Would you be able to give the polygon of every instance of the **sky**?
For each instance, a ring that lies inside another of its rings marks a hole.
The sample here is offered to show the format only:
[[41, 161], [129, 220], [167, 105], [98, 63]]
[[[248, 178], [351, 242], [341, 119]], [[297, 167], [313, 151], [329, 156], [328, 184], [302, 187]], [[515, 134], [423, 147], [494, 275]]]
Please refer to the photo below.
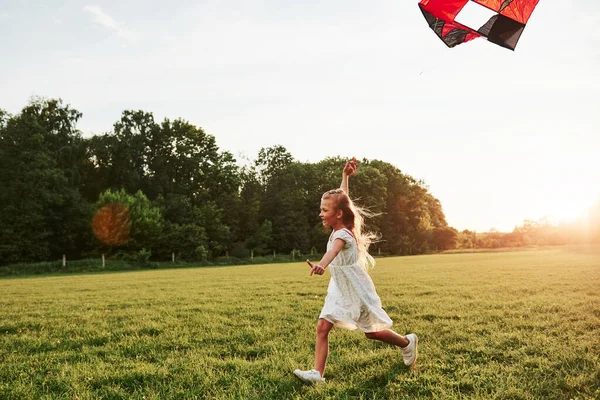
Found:
[[600, 4], [597, 0], [540, 0], [514, 52], [480, 39], [448, 49], [428, 27], [415, 0], [377, 1], [334, 0], [318, 1], [265, 0], [191, 1], [32, 1], [0, 0], [0, 108], [16, 115], [33, 96], [59, 98], [84, 114], [78, 125], [85, 137], [109, 131], [125, 109], [152, 111], [156, 120], [182, 118], [215, 136], [219, 148], [242, 160], [255, 158], [261, 148], [282, 144], [300, 162], [314, 162], [333, 156], [379, 159], [392, 163], [404, 173], [424, 181], [432, 194], [441, 201], [448, 223], [457, 229], [510, 231], [525, 220], [549, 217], [553, 222], [573, 218], [600, 199]]

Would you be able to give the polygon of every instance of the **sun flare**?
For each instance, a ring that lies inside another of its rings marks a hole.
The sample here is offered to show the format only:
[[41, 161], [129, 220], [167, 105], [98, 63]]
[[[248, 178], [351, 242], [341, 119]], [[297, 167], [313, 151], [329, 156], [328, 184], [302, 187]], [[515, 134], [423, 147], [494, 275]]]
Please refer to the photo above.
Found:
[[581, 218], [585, 211], [589, 206], [588, 204], [584, 204], [584, 202], [578, 202], [572, 201], [568, 203], [559, 204], [551, 208], [548, 213], [548, 217], [553, 224], [559, 224], [575, 222], [577, 220]]

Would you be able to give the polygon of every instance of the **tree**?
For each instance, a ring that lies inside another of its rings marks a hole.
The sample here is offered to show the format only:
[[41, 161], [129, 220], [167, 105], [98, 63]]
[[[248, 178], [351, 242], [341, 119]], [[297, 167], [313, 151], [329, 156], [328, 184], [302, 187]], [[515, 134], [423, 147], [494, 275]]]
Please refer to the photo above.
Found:
[[261, 255], [265, 254], [272, 244], [272, 224], [270, 220], [266, 219], [260, 226], [247, 240], [246, 247], [251, 250], [257, 255]]
[[[152, 113], [128, 110], [123, 112], [121, 118], [114, 126], [114, 132], [92, 138], [88, 144], [90, 166], [87, 170], [88, 177], [99, 185], [91, 184], [86, 189], [86, 197], [91, 200], [101, 190], [107, 187], [116, 190], [123, 188], [130, 194], [142, 189], [151, 201], [162, 197], [165, 202], [178, 201], [182, 197], [186, 198], [198, 219], [180, 223], [176, 208], [166, 216], [167, 229], [178, 238], [182, 229], [189, 233], [193, 232], [194, 241], [199, 241], [206, 252], [213, 256], [223, 254], [237, 235], [235, 229], [239, 215], [239, 197], [240, 177], [234, 158], [230, 153], [219, 151], [214, 137], [207, 134], [201, 129], [181, 119], [172, 120], [166, 119], [160, 124], [155, 123]], [[179, 250], [186, 254], [192, 254], [189, 243]]]
[[140, 190], [133, 195], [127, 194], [123, 188], [117, 191], [108, 189], [100, 195], [96, 205], [97, 210], [93, 222], [93, 230], [100, 242], [111, 249], [118, 247], [126, 251], [138, 252], [143, 249], [152, 252], [155, 247], [162, 228], [162, 218], [159, 208], [152, 205], [148, 198]]
[[456, 248], [458, 235], [458, 231], [454, 228], [450, 227], [437, 227], [433, 229], [432, 240], [432, 245], [436, 250], [442, 251]]
[[255, 167], [258, 172], [259, 179], [261, 179], [262, 184], [265, 186], [272, 177], [284, 169], [294, 161], [293, 157], [284, 146], [278, 145], [268, 148], [261, 148], [258, 154], [258, 158], [255, 162]]
[[89, 208], [80, 196], [78, 188], [80, 180], [78, 167], [84, 154], [81, 150], [81, 134], [75, 126], [82, 114], [57, 100], [34, 98], [18, 115], [10, 116], [3, 112], [0, 116], [0, 175], [0, 202], [2, 209], [0, 215], [0, 263], [48, 260], [58, 258], [65, 254], [71, 257], [79, 257], [89, 234]]
[[161, 195], [157, 201], [165, 221], [163, 225], [163, 230], [159, 240], [155, 253], [159, 259], [166, 259], [174, 252], [178, 259], [191, 260], [204, 259], [208, 257], [209, 253], [208, 239], [206, 231], [199, 223], [201, 219], [201, 212], [191, 202], [189, 198], [181, 195], [174, 194], [165, 199]]
[[308, 235], [309, 227], [307, 221], [305, 202], [306, 192], [302, 184], [303, 178], [303, 164], [294, 162], [275, 172], [271, 175], [265, 188], [264, 197], [261, 203], [260, 216], [261, 221], [268, 220], [272, 221], [272, 241], [275, 251], [287, 253], [295, 249], [309, 249]]
[[476, 233], [472, 231], [468, 230], [462, 230], [464, 231], [458, 233], [456, 247], [462, 249], [471, 249], [475, 247], [476, 239]]

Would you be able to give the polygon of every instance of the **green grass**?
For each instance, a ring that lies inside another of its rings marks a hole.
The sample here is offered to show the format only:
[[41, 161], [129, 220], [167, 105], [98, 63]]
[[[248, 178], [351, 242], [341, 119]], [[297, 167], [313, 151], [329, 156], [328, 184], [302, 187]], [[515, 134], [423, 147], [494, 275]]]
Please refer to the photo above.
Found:
[[573, 247], [520, 252], [453, 254], [380, 259], [372, 274], [380, 296], [399, 333], [416, 332], [420, 338], [420, 355], [417, 368], [408, 371], [397, 349], [365, 339], [361, 333], [335, 329], [331, 332], [326, 384], [304, 387], [292, 374], [293, 369], [312, 367], [315, 324], [327, 290], [328, 276], [308, 277], [308, 267], [301, 263], [212, 268], [158, 270], [82, 275], [0, 279], [0, 399], [191, 398], [239, 399], [338, 398], [347, 399], [456, 398], [495, 399], [600, 399], [600, 247]]
[[[59, 275], [83, 273], [98, 273], [124, 271], [158, 269], [187, 268], [200, 266], [207, 267], [264, 264], [295, 262], [294, 260], [304, 259], [307, 256], [300, 256], [296, 255], [294, 259], [291, 255], [276, 254], [276, 258], [270, 255], [251, 258], [220, 257], [213, 260], [208, 260], [195, 262], [183, 261], [172, 262], [162, 261], [145, 261], [139, 262], [114, 259], [106, 259], [104, 267], [101, 258], [93, 258], [77, 260], [68, 260], [63, 268], [61, 260], [32, 263], [22, 263], [0, 266], [0, 278], [5, 277], [22, 277], [36, 275]], [[321, 256], [316, 255], [312, 258], [317, 258]]]

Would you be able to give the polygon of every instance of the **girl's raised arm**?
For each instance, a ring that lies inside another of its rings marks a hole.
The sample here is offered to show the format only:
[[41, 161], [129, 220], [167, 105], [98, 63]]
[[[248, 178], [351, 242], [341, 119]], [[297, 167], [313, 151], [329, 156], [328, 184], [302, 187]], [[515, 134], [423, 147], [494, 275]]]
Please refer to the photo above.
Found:
[[347, 162], [343, 170], [342, 180], [340, 188], [348, 195], [349, 195], [348, 179], [350, 175], [353, 175], [358, 168], [357, 167], [356, 163], [353, 157], [352, 161]]

